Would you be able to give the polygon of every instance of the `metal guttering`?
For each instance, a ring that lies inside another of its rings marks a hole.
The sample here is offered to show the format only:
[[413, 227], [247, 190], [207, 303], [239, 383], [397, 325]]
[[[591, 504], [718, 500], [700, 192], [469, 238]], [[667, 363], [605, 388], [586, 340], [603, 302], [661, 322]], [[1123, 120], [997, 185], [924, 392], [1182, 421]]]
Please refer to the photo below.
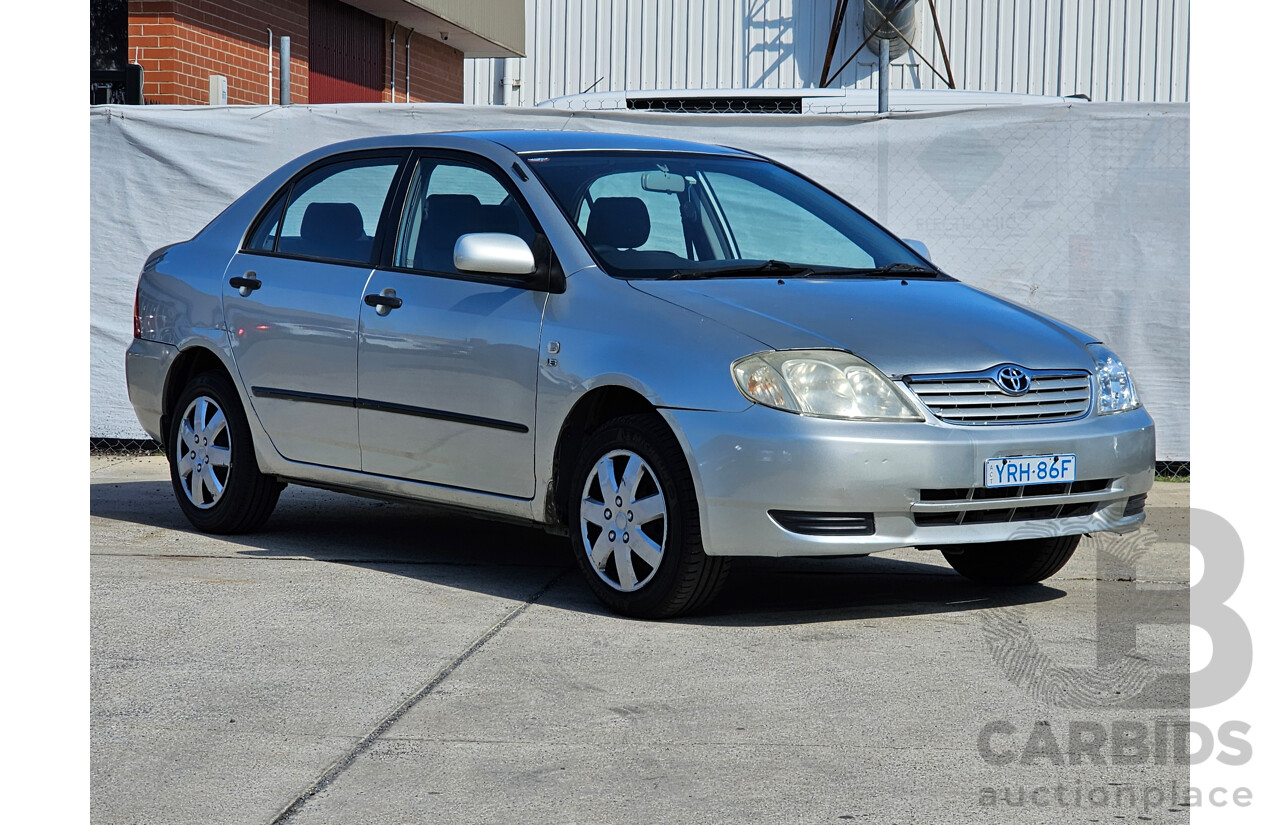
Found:
[[470, 0], [343, 0], [349, 4], [385, 19], [396, 22], [420, 35], [439, 41], [462, 52], [466, 58], [490, 58], [521, 57], [525, 56], [525, 3], [521, 0], [488, 0], [482, 4]]

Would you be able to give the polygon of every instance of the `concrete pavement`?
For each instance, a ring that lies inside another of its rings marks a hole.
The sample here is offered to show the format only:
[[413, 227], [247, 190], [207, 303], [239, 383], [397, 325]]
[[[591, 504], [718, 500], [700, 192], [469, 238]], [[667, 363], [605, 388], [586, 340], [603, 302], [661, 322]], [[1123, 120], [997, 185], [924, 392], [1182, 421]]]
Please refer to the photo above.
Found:
[[[193, 533], [176, 507], [161, 458], [90, 459], [92, 617], [91, 684], [92, 818], [95, 823], [702, 822], [981, 822], [1186, 821], [1169, 785], [1187, 786], [1188, 768], [1149, 749], [1111, 750], [1120, 733], [1140, 728], [1151, 743], [1187, 712], [1189, 484], [1157, 484], [1141, 534], [1087, 539], [1068, 566], [1043, 586], [1004, 591], [977, 587], [954, 575], [938, 553], [903, 550], [862, 560], [761, 560], [739, 565], [719, 601], [703, 614], [672, 622], [639, 622], [604, 614], [581, 581], [565, 542], [532, 530], [290, 486], [263, 532], [231, 538]], [[1107, 804], [1090, 804], [1095, 788], [1109, 795]]]

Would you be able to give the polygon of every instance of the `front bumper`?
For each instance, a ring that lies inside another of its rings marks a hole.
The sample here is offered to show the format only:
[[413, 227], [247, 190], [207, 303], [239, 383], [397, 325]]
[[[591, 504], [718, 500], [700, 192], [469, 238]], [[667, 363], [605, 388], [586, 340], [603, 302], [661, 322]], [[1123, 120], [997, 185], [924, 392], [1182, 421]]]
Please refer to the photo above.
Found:
[[[813, 418], [755, 406], [737, 413], [665, 409], [661, 411], [688, 455], [698, 496], [704, 548], [709, 555], [750, 556], [810, 556], [864, 554], [908, 546], [924, 547], [1106, 531], [1124, 532], [1138, 528], [1146, 516], [1141, 511], [1124, 514], [1131, 498], [1149, 492], [1154, 480], [1155, 450], [1154, 424], [1144, 409], [1062, 423], [997, 426], [962, 426], [930, 421], [897, 423], [855, 422]], [[986, 458], [1070, 453], [1077, 456], [1077, 486], [1097, 486], [1088, 492], [1028, 497], [954, 501], [936, 491], [982, 489]], [[809, 535], [782, 528], [769, 511], [874, 515], [874, 532], [855, 535]], [[1081, 509], [1094, 510], [1086, 515], [1036, 517], [1037, 512], [1078, 513]], [[1086, 480], [1107, 481], [1103, 486], [1080, 484]], [[921, 490], [929, 490], [932, 500], [923, 500]]]

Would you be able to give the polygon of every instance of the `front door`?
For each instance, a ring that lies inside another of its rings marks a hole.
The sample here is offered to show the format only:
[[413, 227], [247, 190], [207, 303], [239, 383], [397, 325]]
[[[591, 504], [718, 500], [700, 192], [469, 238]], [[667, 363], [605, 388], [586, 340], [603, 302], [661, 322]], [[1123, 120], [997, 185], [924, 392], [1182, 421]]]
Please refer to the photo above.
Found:
[[356, 402], [359, 307], [372, 271], [378, 227], [403, 155], [344, 158], [307, 172], [280, 193], [256, 224], [243, 250], [233, 258], [224, 275], [223, 305], [233, 356], [253, 409], [277, 450], [290, 460], [348, 469], [361, 467]]
[[547, 293], [526, 289], [517, 279], [460, 274], [451, 261], [456, 238], [472, 232], [502, 232], [519, 235], [532, 245], [537, 229], [499, 170], [456, 158], [422, 157], [417, 164], [408, 189], [390, 266], [373, 271], [359, 321], [359, 425], [363, 471], [521, 498], [532, 498], [534, 489], [534, 419], [540, 332]]

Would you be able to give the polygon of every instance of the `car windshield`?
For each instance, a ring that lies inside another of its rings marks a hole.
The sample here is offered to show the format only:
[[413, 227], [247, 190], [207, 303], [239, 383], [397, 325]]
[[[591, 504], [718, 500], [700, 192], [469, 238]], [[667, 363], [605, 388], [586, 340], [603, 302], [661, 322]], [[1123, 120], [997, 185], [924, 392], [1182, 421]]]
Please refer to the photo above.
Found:
[[526, 160], [609, 274], [619, 278], [834, 277], [856, 276], [941, 277], [935, 267], [847, 204], [796, 174], [765, 160], [700, 154], [631, 152], [565, 152], [528, 156]]

